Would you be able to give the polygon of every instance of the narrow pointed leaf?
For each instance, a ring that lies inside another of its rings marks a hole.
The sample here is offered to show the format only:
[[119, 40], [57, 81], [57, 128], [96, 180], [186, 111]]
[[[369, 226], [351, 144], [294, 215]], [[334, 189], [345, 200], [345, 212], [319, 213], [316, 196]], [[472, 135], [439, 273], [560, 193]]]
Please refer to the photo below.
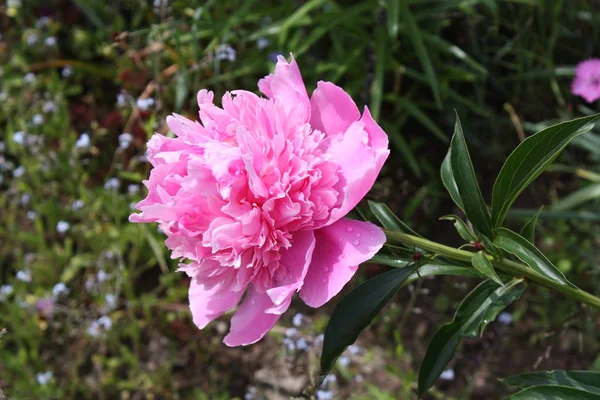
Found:
[[570, 387], [592, 393], [600, 395], [600, 372], [590, 371], [581, 371], [556, 370], [549, 371], [526, 373], [509, 377], [502, 379], [503, 383], [521, 388], [526, 388], [531, 386], [552, 385], [557, 385]]
[[425, 46], [421, 32], [417, 24], [417, 22], [409, 6], [407, 1], [401, 1], [401, 14], [407, 26], [407, 34], [414, 48], [416, 54], [420, 62], [434, 97], [437, 106], [440, 110], [442, 106], [439, 82], [426, 46]]
[[595, 199], [600, 199], [600, 183], [596, 183], [594, 184], [588, 185], [570, 194], [556, 203], [552, 205], [551, 210], [557, 212], [571, 210], [585, 203]]
[[441, 168], [441, 176], [442, 182], [444, 186], [447, 190], [455, 204], [464, 211], [465, 210], [463, 202], [459, 192], [457, 184], [452, 171], [451, 160], [451, 150], [450, 148], [442, 163]]
[[454, 134], [451, 142], [450, 161], [451, 170], [455, 180], [464, 208], [465, 213], [470, 221], [477, 230], [488, 237], [492, 237], [492, 227], [491, 218], [479, 187], [464, 135], [458, 114], [456, 116], [456, 121]]
[[587, 400], [600, 400], [600, 395], [569, 387], [554, 385], [546, 385], [544, 386], [536, 386], [528, 388], [512, 395], [507, 400]]
[[484, 255], [483, 251], [479, 251], [472, 256], [472, 264], [474, 268], [487, 277], [491, 279], [498, 284], [502, 286], [504, 285], [503, 281], [499, 278], [494, 269], [492, 264], [488, 258]]
[[558, 283], [565, 286], [575, 287], [549, 259], [538, 249], [530, 242], [520, 235], [505, 228], [499, 228], [496, 232], [496, 236], [493, 242], [498, 247], [516, 256], [531, 268], [541, 275]]
[[434, 384], [453, 357], [463, 336], [474, 336], [480, 334], [489, 321], [485, 319], [492, 315], [496, 315], [509, 304], [519, 298], [525, 288], [522, 280], [514, 280], [505, 286], [500, 286], [491, 280], [487, 280], [475, 288], [463, 301], [456, 312], [453, 321], [442, 326], [433, 337], [428, 347], [419, 372], [418, 393], [420, 397]]
[[474, 242], [478, 239], [475, 236], [470, 230], [464, 221], [460, 217], [450, 214], [452, 215], [447, 215], [440, 218], [442, 220], [446, 220], [453, 221], [455, 227], [462, 239], [469, 243]]
[[535, 244], [535, 231], [538, 219], [543, 207], [541, 207], [527, 222], [523, 227], [520, 234], [530, 242]]
[[379, 275], [365, 282], [346, 295], [336, 306], [331, 316], [325, 332], [323, 348], [321, 359], [321, 374], [323, 378], [333, 366], [338, 357], [342, 354], [346, 347], [354, 343], [360, 333], [368, 326], [381, 310], [394, 296], [403, 285], [406, 279], [417, 269], [413, 267], [398, 268]]
[[383, 203], [368, 201], [369, 208], [373, 213], [379, 222], [387, 229], [394, 230], [421, 237], [423, 236], [419, 234], [397, 217], [387, 205]]
[[501, 226], [509, 209], [517, 197], [533, 180], [537, 178], [571, 141], [580, 135], [591, 130], [598, 119], [600, 114], [590, 116], [561, 123], [547, 128], [525, 139], [510, 155], [504, 164], [497, 178], [493, 188], [492, 209], [494, 226]]

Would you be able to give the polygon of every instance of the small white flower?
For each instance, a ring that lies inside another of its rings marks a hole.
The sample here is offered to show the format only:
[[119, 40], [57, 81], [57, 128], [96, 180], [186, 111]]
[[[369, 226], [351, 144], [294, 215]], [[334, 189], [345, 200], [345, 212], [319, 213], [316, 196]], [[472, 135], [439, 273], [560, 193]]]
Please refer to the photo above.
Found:
[[293, 325], [297, 327], [300, 327], [302, 324], [304, 317], [304, 315], [300, 313], [296, 313], [298, 314], [295, 314], [292, 320]]
[[124, 149], [128, 148], [131, 143], [133, 139], [133, 136], [129, 133], [122, 133], [118, 138], [119, 142], [119, 146], [123, 149]]
[[334, 384], [337, 380], [336, 376], [333, 374], [328, 374], [323, 380], [321, 387], [325, 387], [329, 385], [330, 384]]
[[116, 295], [110, 293], [105, 295], [106, 307], [108, 310], [112, 310], [116, 308], [118, 299]]
[[513, 319], [512, 315], [510, 313], [506, 312], [503, 312], [498, 316], [497, 321], [504, 325], [509, 325], [512, 323]]
[[361, 374], [357, 374], [355, 377], [355, 381], [359, 383], [362, 382], [363, 382], [364, 378]]
[[35, 33], [31, 33], [33, 34], [28, 35], [26, 39], [26, 41], [27, 45], [31, 46], [35, 45], [38, 41], [39, 39], [39, 35]]
[[85, 133], [82, 133], [76, 142], [75, 145], [76, 148], [88, 148], [91, 144], [91, 140], [88, 134], [84, 132]]
[[297, 335], [298, 334], [298, 330], [295, 328], [287, 328], [285, 334], [286, 337], [293, 337]]
[[26, 205], [30, 202], [31, 198], [31, 196], [27, 193], [23, 193], [25, 194], [22, 194], [20, 201], [22, 205]]
[[320, 334], [315, 337], [314, 342], [315, 345], [319, 345], [323, 343], [324, 338], [324, 334]]
[[53, 377], [53, 373], [50, 371], [48, 371], [44, 373], [40, 373], [36, 374], [36, 379], [38, 383], [38, 384], [42, 385], [42, 386], [47, 384], [51, 381]]
[[32, 123], [35, 125], [40, 125], [44, 123], [44, 118], [42, 114], [36, 114], [33, 116]]
[[96, 283], [93, 277], [88, 277], [85, 282], [84, 285], [87, 291], [91, 293], [92, 292], [95, 290]]
[[270, 45], [270, 40], [265, 38], [259, 38], [256, 42], [257, 46], [259, 50], [262, 50]]
[[231, 62], [235, 61], [236, 57], [236, 51], [230, 46], [226, 44], [222, 44], [224, 45], [219, 45], [215, 51], [215, 57], [219, 60], [227, 60]]
[[16, 279], [27, 283], [31, 282], [32, 278], [32, 275], [30, 270], [19, 270], [16, 275]]
[[88, 327], [87, 331], [92, 337], [96, 337], [100, 336], [104, 332], [110, 330], [112, 324], [112, 320], [108, 316], [104, 316], [99, 318], [99, 319], [95, 321]]
[[42, 109], [44, 113], [50, 113], [55, 111], [56, 109], [56, 104], [52, 101], [47, 101], [45, 102], [44, 103]]
[[308, 349], [308, 344], [305, 338], [304, 337], [300, 337], [296, 342], [296, 347], [298, 350], [305, 351]]
[[22, 145], [26, 142], [25, 141], [27, 135], [25, 132], [21, 131], [16, 131], [18, 132], [13, 133], [12, 138], [14, 143], [15, 142], [17, 144]]
[[45, 39], [45, 45], [49, 47], [54, 47], [56, 45], [57, 41], [55, 37], [51, 36]]
[[117, 106], [120, 107], [124, 107], [127, 103], [127, 96], [123, 93], [119, 93], [117, 96]]
[[362, 350], [360, 347], [360, 346], [353, 344], [348, 347], [347, 350], [351, 355], [358, 355]]
[[49, 17], [45, 16], [42, 16], [44, 17], [40, 17], [36, 22], [35, 25], [37, 29], [41, 29], [48, 26], [50, 22], [51, 21]]
[[58, 297], [62, 295], [66, 295], [69, 294], [70, 290], [63, 282], [59, 282], [54, 286], [52, 290], [52, 294], [54, 297]]
[[137, 203], [136, 202], [132, 202], [129, 204], [129, 208], [132, 210], [136, 210]]
[[[5, 89], [0, 92], [0, 102], [5, 102], [8, 98], [8, 94]], [[2, 75], [0, 72], [0, 76], [2, 76]], [[0, 71], [1, 72], [1, 69]]]
[[61, 73], [64, 78], [66, 78], [72, 75], [73, 69], [72, 67], [68, 65], [63, 68]]
[[136, 102], [137, 107], [143, 111], [147, 111], [149, 108], [153, 106], [155, 102], [153, 98], [138, 98]]
[[288, 351], [292, 352], [296, 350], [296, 346], [294, 341], [291, 339], [286, 337], [282, 340], [282, 344], [286, 346], [288, 350]]
[[5, 141], [0, 141], [0, 152], [4, 152], [6, 148], [6, 146], [4, 142]]
[[441, 379], [449, 381], [453, 381], [455, 378], [455, 373], [453, 369], [447, 369], [443, 371], [440, 376]]
[[77, 211], [83, 208], [84, 207], [84, 203], [83, 200], [79, 199], [77, 199], [72, 203], [71, 208], [73, 211]]
[[247, 388], [247, 391], [245, 395], [244, 400], [252, 400], [256, 399], [256, 395], [257, 391], [256, 387], [252, 386], [251, 386]]
[[18, 167], [14, 169], [13, 174], [14, 177], [17, 178], [18, 178], [24, 175], [25, 171], [25, 167], [23, 166], [18, 166]]
[[24, 83], [29, 84], [35, 82], [36, 78], [36, 76], [34, 73], [30, 72], [26, 74], [25, 75], [23, 79]]
[[334, 399], [334, 393], [331, 391], [321, 390], [317, 390], [316, 393], [316, 399], [319, 400], [329, 400]]
[[33, 210], [31, 210], [27, 212], [26, 215], [28, 219], [33, 221], [34, 220], [37, 218], [37, 213]]
[[128, 193], [131, 194], [135, 194], [139, 192], [140, 188], [140, 186], [136, 184], [131, 184], [129, 185], [128, 186]]
[[12, 285], [6, 284], [1, 286], [0, 287], [0, 302], [2, 302], [6, 300], [13, 292], [14, 290]]
[[350, 365], [351, 360], [350, 357], [342, 355], [343, 356], [340, 356], [337, 362], [343, 367], [346, 368]]
[[63, 234], [69, 230], [70, 229], [70, 225], [68, 221], [59, 221], [56, 226], [56, 230], [59, 234]]
[[102, 269], [100, 269], [99, 271], [98, 269], [97, 275], [96, 277], [99, 283], [102, 283], [109, 279], [111, 276]]
[[118, 178], [113, 177], [113, 178], [108, 179], [104, 186], [104, 189], [109, 190], [118, 190], [120, 186], [120, 182]]
[[21, 1], [22, 0], [7, 0], [7, 2], [6, 4], [8, 8], [20, 8], [22, 4]]

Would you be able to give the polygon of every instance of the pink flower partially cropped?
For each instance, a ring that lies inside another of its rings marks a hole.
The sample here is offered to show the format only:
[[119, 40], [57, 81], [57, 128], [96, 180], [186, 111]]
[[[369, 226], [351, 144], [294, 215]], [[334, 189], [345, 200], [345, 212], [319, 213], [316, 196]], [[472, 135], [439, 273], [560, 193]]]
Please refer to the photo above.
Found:
[[361, 263], [371, 258], [385, 243], [383, 231], [373, 224], [344, 218], [371, 188], [389, 153], [387, 136], [372, 118], [366, 106], [362, 116], [348, 93], [332, 83], [320, 81], [310, 99], [295, 60], [290, 63], [280, 56], [274, 73], [259, 81], [258, 86], [266, 98], [241, 90], [224, 94], [221, 108], [213, 105], [213, 92], [201, 90], [198, 95], [201, 124], [175, 114], [166, 119], [176, 138], [155, 134], [148, 143], [148, 158], [153, 166], [149, 180], [144, 182], [149, 190], [148, 196], [136, 206], [142, 212], [129, 217], [132, 222], [157, 222], [168, 237], [166, 243], [175, 258], [187, 260], [180, 268], [192, 278], [188, 296], [194, 323], [201, 329], [225, 312], [237, 306], [245, 293], [245, 298], [232, 318], [230, 331], [224, 341], [228, 346], [247, 345], [260, 340], [276, 323], [289, 306], [295, 292], [308, 306], [319, 307], [335, 296], [352, 277]]
[[576, 68], [575, 78], [572, 84], [572, 88], [571, 90], [573, 94], [583, 97], [588, 102], [593, 102], [600, 98], [600, 59], [589, 59], [578, 64]]

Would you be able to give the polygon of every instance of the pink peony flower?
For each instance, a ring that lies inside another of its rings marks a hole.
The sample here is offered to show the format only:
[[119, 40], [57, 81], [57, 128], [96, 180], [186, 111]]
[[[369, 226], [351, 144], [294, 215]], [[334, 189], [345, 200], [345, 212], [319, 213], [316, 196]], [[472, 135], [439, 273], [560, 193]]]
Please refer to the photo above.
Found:
[[578, 95], [584, 98], [587, 102], [591, 103], [600, 98], [600, 59], [589, 59], [578, 64], [576, 68], [575, 78], [572, 84], [571, 90], [574, 95]]
[[362, 116], [349, 94], [330, 82], [319, 82], [311, 98], [307, 94], [299, 69], [294, 59], [289, 63], [280, 56], [274, 73], [259, 81], [258, 86], [266, 98], [241, 90], [224, 94], [221, 109], [213, 104], [213, 93], [205, 90], [198, 92], [201, 125], [176, 114], [167, 118], [168, 125], [177, 137], [171, 138], [156, 134], [148, 142], [148, 158], [153, 166], [149, 180], [144, 182], [149, 190], [148, 196], [136, 206], [141, 213], [130, 216], [131, 222], [158, 222], [167, 236], [166, 244], [172, 251], [172, 257], [189, 260], [179, 268], [192, 278], [189, 291], [190, 306], [194, 322], [200, 329], [225, 312], [235, 307], [246, 292], [245, 298], [232, 318], [230, 331], [223, 341], [229, 346], [246, 345], [260, 340], [276, 323], [289, 306], [295, 292], [308, 306], [319, 307], [335, 296], [352, 277], [361, 263], [371, 258], [383, 245], [385, 237], [381, 229], [370, 223], [343, 218], [364, 197], [375, 181], [389, 153], [387, 136], [372, 118], [366, 106]]

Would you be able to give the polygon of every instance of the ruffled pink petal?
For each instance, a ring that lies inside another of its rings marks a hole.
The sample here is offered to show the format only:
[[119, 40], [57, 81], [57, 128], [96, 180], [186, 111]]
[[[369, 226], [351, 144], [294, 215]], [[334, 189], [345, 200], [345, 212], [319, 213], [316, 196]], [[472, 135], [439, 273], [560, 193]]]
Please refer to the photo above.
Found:
[[[343, 217], [354, 208], [367, 193], [373, 185], [389, 153], [386, 142], [381, 139], [377, 130], [378, 126], [370, 119], [370, 115], [365, 115], [365, 122], [353, 122], [344, 133], [339, 135], [337, 139], [332, 140], [329, 150], [333, 161], [341, 167], [341, 175], [346, 181], [343, 190], [343, 200], [341, 206], [332, 210], [329, 223], [334, 222]], [[372, 147], [371, 142], [375, 146], [376, 141], [379, 147]], [[370, 134], [371, 129], [374, 133]]]
[[364, 123], [365, 129], [368, 134], [369, 139], [368, 143], [375, 152], [375, 168], [380, 171], [389, 154], [388, 146], [389, 142], [388, 136], [372, 117], [368, 108], [365, 105], [363, 114], [360, 121]]
[[250, 287], [248, 291], [245, 299], [232, 318], [230, 331], [224, 339], [224, 343], [228, 346], [232, 346], [248, 345], [256, 342], [265, 336], [266, 333], [274, 326], [281, 316], [280, 314], [266, 313], [265, 311], [274, 306], [270, 298], [266, 293], [258, 293], [254, 287]]
[[278, 56], [278, 61], [274, 73], [258, 81], [258, 86], [261, 92], [265, 94], [268, 98], [273, 99], [283, 104], [285, 112], [289, 113], [293, 110], [302, 109], [303, 122], [308, 122], [310, 115], [310, 101], [298, 66], [292, 55], [290, 64], [282, 56]]
[[353, 100], [343, 89], [330, 82], [318, 81], [317, 88], [313, 93], [310, 101], [311, 111], [311, 118], [310, 123], [313, 128], [322, 131], [331, 137], [345, 131], [354, 122], [359, 120], [360, 116], [359, 110]]
[[[281, 280], [275, 284], [278, 285], [266, 291], [274, 304], [278, 306], [290, 299], [293, 295], [302, 285], [312, 259], [315, 246], [315, 239], [313, 231], [298, 231], [293, 234], [291, 242], [291, 247], [280, 251], [281, 259], [279, 260], [280, 268], [283, 267], [285, 274]], [[274, 309], [273, 312], [279, 312], [279, 309]]]
[[189, 301], [194, 323], [199, 329], [203, 329], [207, 324], [224, 313], [237, 305], [244, 291], [232, 291], [231, 287], [220, 284], [215, 285], [209, 289], [204, 284], [197, 282], [196, 278], [191, 279], [189, 291]]
[[360, 264], [372, 258], [384, 244], [386, 239], [382, 230], [374, 224], [343, 218], [331, 225], [315, 231], [316, 244], [312, 261], [300, 292], [300, 296], [305, 303], [312, 307], [320, 307], [337, 294], [352, 277]]

